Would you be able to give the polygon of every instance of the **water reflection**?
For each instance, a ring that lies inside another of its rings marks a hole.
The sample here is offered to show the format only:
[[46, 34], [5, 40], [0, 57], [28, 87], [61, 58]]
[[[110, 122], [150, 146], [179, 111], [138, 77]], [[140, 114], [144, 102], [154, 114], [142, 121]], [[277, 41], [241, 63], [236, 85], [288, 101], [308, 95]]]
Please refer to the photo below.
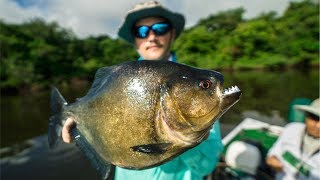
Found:
[[[49, 91], [31, 95], [19, 96], [1, 96], [1, 148], [0, 152], [1, 158], [1, 179], [18, 179], [22, 178], [31, 179], [93, 179], [97, 178], [95, 174], [90, 166], [76, 148], [72, 145], [63, 144], [57, 149], [49, 151], [45, 135], [47, 131], [48, 119], [50, 115], [49, 100]], [[224, 135], [239, 123], [244, 117], [252, 117], [272, 124], [283, 125], [287, 117], [288, 105], [293, 98], [300, 97], [304, 97], [314, 99], [319, 96], [319, 70], [315, 70], [308, 72], [293, 71], [277, 72], [249, 71], [243, 72], [222, 72], [225, 77], [225, 88], [235, 84], [244, 92], [240, 101], [225, 114], [220, 120], [222, 131], [222, 135]], [[84, 96], [90, 85], [64, 88], [59, 87], [62, 94], [68, 102], [73, 102], [76, 98]]]
[[[49, 149], [47, 143], [47, 136], [43, 135], [43, 136], [36, 137], [26, 141], [23, 144], [25, 145], [23, 150], [17, 154], [13, 154], [5, 157], [1, 157], [1, 179], [15, 180], [16, 179], [26, 179], [41, 180], [45, 179], [48, 180], [65, 179], [96, 180], [100, 179], [96, 174], [96, 173], [91, 167], [90, 163], [85, 159], [80, 151], [73, 144], [69, 144], [61, 143], [54, 149]], [[7, 148], [9, 152], [14, 149]]]
[[[240, 72], [223, 72], [225, 79], [224, 87], [235, 85], [239, 86], [243, 93], [240, 101], [225, 114], [221, 119], [221, 124], [236, 124], [243, 119], [243, 113], [249, 111], [255, 111], [265, 116], [271, 116], [276, 110], [280, 117], [285, 119], [288, 111], [288, 105], [293, 98], [300, 97], [304, 97], [313, 99], [318, 96], [319, 84], [319, 74], [318, 70], [313, 70], [308, 73], [297, 71], [275, 72], [252, 71]], [[47, 133], [48, 118], [50, 115], [49, 94], [49, 90], [46, 92], [21, 96], [1, 96], [1, 148], [34, 137]], [[84, 86], [68, 87], [58, 87], [61, 91], [62, 95], [66, 98], [67, 102], [73, 102], [76, 98], [84, 96], [89, 88], [89, 84]]]
[[274, 111], [278, 111], [280, 116], [286, 119], [288, 111], [288, 105], [293, 98], [304, 97], [314, 99], [320, 95], [318, 95], [319, 89], [319, 70], [314, 70], [307, 73], [298, 71], [270, 72], [257, 71], [225, 73], [226, 85], [232, 84], [236, 84], [244, 91], [240, 101], [229, 111], [223, 117], [225, 123], [228, 122], [237, 122], [241, 119], [240, 115], [244, 112], [254, 110], [264, 115], [271, 116]]

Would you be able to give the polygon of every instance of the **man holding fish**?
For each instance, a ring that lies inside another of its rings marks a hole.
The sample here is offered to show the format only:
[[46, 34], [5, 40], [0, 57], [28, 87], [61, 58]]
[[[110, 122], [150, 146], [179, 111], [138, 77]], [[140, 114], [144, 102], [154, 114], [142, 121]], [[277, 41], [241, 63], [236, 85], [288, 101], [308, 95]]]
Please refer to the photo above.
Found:
[[[150, 1], [143, 3], [137, 4], [132, 10], [128, 11], [124, 21], [119, 30], [118, 35], [125, 40], [133, 44], [140, 56], [139, 60], [155, 60], [176, 61], [176, 57], [174, 53], [169, 51], [174, 41], [181, 33], [185, 24], [185, 20], [183, 15], [171, 11], [165, 8], [159, 3], [155, 1]], [[218, 120], [211, 127], [212, 121], [211, 119], [207, 132], [198, 137], [200, 144], [188, 150], [172, 159], [164, 164], [157, 166], [152, 166], [148, 169], [136, 170], [141, 168], [128, 168], [124, 166], [124, 168], [116, 166], [115, 179], [202, 179], [213, 171], [219, 159], [219, 156], [223, 148], [220, 135], [220, 129]], [[153, 157], [166, 151], [171, 147], [170, 143], [164, 143], [160, 144], [150, 144], [131, 147], [132, 150], [138, 152], [143, 155], [146, 154], [152, 154]], [[235, 93], [238, 97], [226, 98], [224, 103], [219, 101], [220, 105], [225, 107], [218, 109], [214, 116], [210, 110], [211, 118], [218, 118], [240, 98], [241, 91], [236, 87], [229, 90], [225, 91], [225, 96], [231, 95]], [[79, 126], [75, 118], [68, 117], [62, 129], [62, 137], [64, 142], [68, 143], [72, 142], [72, 138], [70, 132], [74, 126]], [[214, 74], [213, 76], [220, 80], [216, 82], [213, 78], [212, 83], [209, 79], [199, 82], [198, 88], [207, 89], [219, 84], [223, 77], [219, 74]], [[202, 103], [192, 102], [198, 106], [188, 112], [192, 117], [192, 113], [204, 114], [202, 117], [208, 116], [205, 113], [207, 107], [200, 105]], [[170, 132], [162, 136], [168, 139], [173, 138], [167, 136], [175, 136], [176, 132], [168, 131], [167, 125], [177, 126], [167, 122], [163, 125], [159, 125], [164, 129], [164, 132]], [[170, 113], [171, 104], [166, 104], [166, 95], [161, 101], [166, 108], [158, 112], [167, 111]], [[180, 102], [183, 109], [180, 113], [184, 113], [183, 110], [190, 106], [178, 101], [177, 99], [178, 106]], [[177, 90], [178, 96], [185, 91]], [[219, 92], [215, 88], [210, 94]], [[216, 97], [224, 96], [224, 91]], [[181, 76], [182, 80], [189, 77]], [[163, 94], [166, 94], [169, 90], [165, 90]], [[198, 121], [193, 121], [192, 123], [196, 124]], [[167, 114], [166, 121], [170, 115]], [[131, 82], [134, 83], [134, 77]], [[117, 163], [121, 165], [121, 161]], [[174, 89], [172, 86], [170, 90]], [[225, 106], [220, 104], [226, 104]]]

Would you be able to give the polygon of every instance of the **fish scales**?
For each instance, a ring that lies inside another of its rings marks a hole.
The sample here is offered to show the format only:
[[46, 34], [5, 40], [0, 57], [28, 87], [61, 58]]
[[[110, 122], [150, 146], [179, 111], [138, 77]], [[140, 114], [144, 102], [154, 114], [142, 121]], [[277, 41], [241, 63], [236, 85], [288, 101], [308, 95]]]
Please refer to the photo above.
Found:
[[[73, 103], [66, 104], [62, 96], [55, 89], [52, 96], [54, 102], [57, 96], [63, 99], [52, 103], [53, 115], [50, 119], [49, 130], [49, 144], [53, 147], [59, 134], [55, 134], [50, 129], [60, 129], [62, 122], [71, 116], [76, 122], [76, 128], [102, 160], [121, 167], [135, 169], [145, 169], [164, 163], [205, 140], [213, 123], [218, 118], [240, 99], [241, 92], [239, 88], [234, 88], [226, 93], [223, 89], [223, 75], [219, 72], [195, 68], [190, 66], [166, 61], [133, 61], [109, 67], [102, 68], [97, 71], [93, 84], [86, 96]], [[60, 102], [62, 108], [54, 107]], [[61, 112], [56, 111], [61, 108]]]

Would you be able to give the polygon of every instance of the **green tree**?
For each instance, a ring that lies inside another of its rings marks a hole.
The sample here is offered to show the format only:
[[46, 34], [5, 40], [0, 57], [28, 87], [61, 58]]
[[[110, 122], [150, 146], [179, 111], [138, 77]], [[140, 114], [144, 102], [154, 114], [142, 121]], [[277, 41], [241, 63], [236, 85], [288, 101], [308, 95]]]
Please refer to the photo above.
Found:
[[286, 55], [290, 61], [290, 64], [302, 64], [306, 65], [312, 63], [318, 64], [319, 38], [319, 3], [315, 3], [311, 0], [307, 0], [302, 2], [291, 2], [290, 5], [283, 16], [279, 18], [276, 24], [277, 36], [278, 36], [277, 49], [278, 53]]
[[[251, 19], [244, 20], [242, 16], [244, 12], [244, 8], [237, 8], [210, 15], [206, 18], [201, 20], [194, 26], [184, 31], [174, 44], [173, 48], [177, 53], [180, 62], [199, 67], [214, 69], [241, 69], [262, 68], [277, 69], [290, 66], [305, 67], [315, 64], [319, 65], [319, 3], [311, 0], [306, 0], [299, 2], [291, 2], [284, 15], [278, 16], [273, 12], [268, 12]], [[48, 23], [41, 19], [35, 18], [20, 24], [10, 24], [0, 20], [1, 63], [0, 70], [1, 79], [0, 88], [18, 89], [22, 87], [41, 86], [45, 87], [53, 83], [67, 82], [74, 78], [92, 78], [99, 67], [117, 64], [125, 61], [138, 59], [138, 55], [131, 45], [119, 39], [113, 39], [106, 35], [80, 39], [76, 37], [72, 31], [62, 28], [55, 22]]]

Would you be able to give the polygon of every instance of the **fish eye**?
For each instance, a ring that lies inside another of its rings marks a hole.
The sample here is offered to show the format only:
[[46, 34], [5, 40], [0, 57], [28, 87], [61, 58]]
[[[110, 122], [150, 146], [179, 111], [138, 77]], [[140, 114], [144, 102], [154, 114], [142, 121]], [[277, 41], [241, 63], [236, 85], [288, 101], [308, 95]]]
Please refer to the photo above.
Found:
[[199, 87], [204, 88], [202, 89], [207, 89], [211, 87], [212, 83], [210, 80], [204, 80], [199, 83]]

